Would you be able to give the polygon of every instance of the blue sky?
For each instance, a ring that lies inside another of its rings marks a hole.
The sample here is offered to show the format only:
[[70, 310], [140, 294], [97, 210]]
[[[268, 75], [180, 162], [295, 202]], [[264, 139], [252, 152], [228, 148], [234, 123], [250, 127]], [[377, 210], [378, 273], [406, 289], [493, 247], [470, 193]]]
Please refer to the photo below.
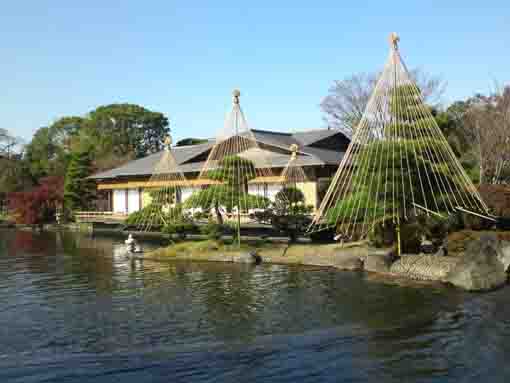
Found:
[[401, 36], [401, 51], [408, 67], [420, 67], [447, 80], [446, 102], [478, 92], [488, 92], [495, 81], [510, 82], [510, 2], [494, 0], [482, 2], [458, 1], [317, 1], [313, 2], [255, 1], [83, 1], [36, 1], [19, 0], [2, 3], [0, 18], [0, 99], [1, 127], [28, 140], [36, 129], [64, 115], [83, 115], [99, 105], [122, 102], [136, 103], [164, 113], [169, 117], [174, 136], [178, 139], [190, 136], [214, 136], [230, 106], [230, 93], [235, 86], [242, 90], [241, 104], [252, 128], [290, 131], [324, 127], [319, 104], [332, 82], [358, 72], [381, 70], [388, 53], [387, 35], [394, 30]]

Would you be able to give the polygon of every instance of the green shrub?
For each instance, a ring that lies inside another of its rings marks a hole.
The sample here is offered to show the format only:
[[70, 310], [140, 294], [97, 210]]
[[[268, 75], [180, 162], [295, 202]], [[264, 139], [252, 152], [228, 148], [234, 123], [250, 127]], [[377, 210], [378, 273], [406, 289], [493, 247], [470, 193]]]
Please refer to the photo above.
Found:
[[230, 228], [226, 225], [222, 225], [210, 220], [207, 224], [200, 227], [200, 232], [205, 235], [206, 235], [208, 239], [213, 240], [217, 240], [221, 239], [222, 235], [223, 235], [230, 232]]
[[[274, 209], [268, 209], [255, 213], [255, 218], [260, 222], [265, 223], [270, 222], [274, 229], [285, 234], [289, 237], [291, 242], [294, 242], [298, 237], [300, 235], [304, 234], [311, 222], [310, 214], [313, 210], [313, 206], [306, 206], [303, 202], [287, 203], [288, 204], [280, 203], [276, 203]], [[286, 188], [281, 191], [286, 190], [292, 192], [291, 188]], [[294, 188], [296, 192], [303, 193], [298, 189]]]
[[177, 235], [179, 238], [184, 239], [188, 234], [192, 234], [196, 230], [196, 226], [191, 222], [178, 222], [176, 223], [172, 223], [168, 224], [163, 227], [162, 231], [164, 234], [173, 235]]
[[131, 213], [126, 220], [125, 223], [130, 226], [134, 226], [139, 224], [142, 221], [143, 217], [148, 215], [149, 213], [149, 206], [147, 206], [142, 209], [138, 211]]
[[307, 215], [299, 214], [291, 214], [287, 215], [274, 215], [271, 222], [273, 227], [277, 230], [286, 234], [289, 238], [291, 242], [295, 242], [300, 234], [304, 234], [308, 228], [311, 222], [311, 218]]
[[465, 229], [477, 231], [485, 230], [489, 230], [495, 224], [491, 221], [480, 217], [475, 216], [471, 214], [463, 213], [462, 215], [463, 225]]
[[[420, 223], [415, 220], [405, 222], [400, 223], [400, 238], [401, 252], [415, 254], [420, 252], [421, 239], [426, 230]], [[397, 246], [398, 237], [396, 224], [390, 219], [383, 222], [378, 223], [374, 226], [374, 230], [369, 234], [368, 238], [371, 246], [378, 248], [385, 248], [395, 246]]]
[[145, 226], [150, 222], [151, 227], [155, 229], [162, 228], [167, 225], [172, 223], [189, 222], [189, 219], [183, 215], [182, 205], [178, 204], [176, 206], [164, 211], [161, 206], [154, 204], [150, 204], [142, 209], [129, 215], [125, 222], [129, 226]]
[[420, 253], [421, 243], [423, 236], [427, 237], [427, 228], [425, 227], [417, 221], [412, 221], [401, 224], [400, 232], [401, 244], [401, 252], [407, 254], [416, 254]]
[[205, 212], [201, 211], [203, 212], [195, 212], [193, 215], [193, 219], [197, 221], [200, 220], [207, 219], [209, 216], [210, 215], [209, 212]]
[[304, 203], [305, 197], [302, 191], [296, 187], [285, 187], [278, 192], [275, 197], [275, 201], [277, 205], [288, 205], [295, 204], [299, 202]]
[[386, 220], [388, 221], [376, 223], [373, 229], [368, 236], [369, 242], [373, 247], [378, 248], [383, 248], [391, 246], [396, 243], [397, 239], [396, 229], [395, 226], [391, 220]]
[[272, 209], [263, 209], [265, 210], [255, 211], [253, 215], [252, 219], [255, 219], [257, 222], [262, 223], [270, 223], [275, 213]]
[[326, 229], [318, 231], [311, 232], [309, 235], [310, 240], [311, 239], [312, 243], [329, 243], [333, 242], [336, 235], [334, 228], [326, 228]]
[[[449, 233], [456, 230], [458, 226], [456, 219], [441, 218], [434, 216], [421, 215], [400, 223], [401, 252], [415, 254], [420, 252], [421, 243], [423, 237], [431, 241], [437, 249], [442, 244]], [[373, 231], [369, 235], [369, 239], [372, 246], [377, 247], [388, 247], [396, 244], [397, 238], [396, 224], [390, 219], [385, 222], [376, 224]]]

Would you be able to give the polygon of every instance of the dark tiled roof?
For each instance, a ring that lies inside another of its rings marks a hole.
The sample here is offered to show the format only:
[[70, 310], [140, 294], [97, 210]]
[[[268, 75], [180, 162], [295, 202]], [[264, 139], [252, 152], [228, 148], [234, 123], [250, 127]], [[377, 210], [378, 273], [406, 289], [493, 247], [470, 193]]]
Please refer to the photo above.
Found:
[[298, 141], [302, 145], [307, 146], [324, 139], [333, 136], [337, 134], [344, 134], [337, 130], [329, 129], [320, 129], [318, 130], [314, 130], [301, 132], [297, 132], [293, 134], [293, 138]]
[[[259, 130], [251, 130], [258, 142], [267, 146], [263, 149], [254, 149], [252, 153], [246, 152], [240, 155], [252, 159], [257, 167], [267, 167], [269, 163], [271, 167], [285, 167], [290, 159], [290, 150], [287, 154], [270, 150], [266, 147], [272, 147], [288, 150], [291, 144], [299, 145], [298, 165], [306, 166], [338, 165], [343, 157], [344, 152], [307, 146], [324, 139], [342, 133], [334, 130], [321, 129], [311, 131], [292, 133], [283, 133]], [[132, 161], [120, 167], [91, 176], [92, 179], [100, 180], [113, 179], [119, 177], [149, 176], [160, 160], [163, 152], [158, 152], [137, 160]], [[173, 154], [183, 173], [199, 172], [204, 165], [204, 161], [189, 161], [214, 147], [214, 140], [203, 144], [171, 148]]]

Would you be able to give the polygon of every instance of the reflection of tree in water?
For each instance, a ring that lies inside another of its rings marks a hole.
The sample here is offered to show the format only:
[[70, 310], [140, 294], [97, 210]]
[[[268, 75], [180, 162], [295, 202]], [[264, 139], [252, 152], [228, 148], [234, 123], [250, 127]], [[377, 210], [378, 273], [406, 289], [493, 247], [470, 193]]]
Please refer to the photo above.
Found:
[[[341, 315], [340, 321], [345, 322], [345, 320], [351, 321], [370, 330], [386, 331], [404, 326], [412, 322], [418, 324], [426, 324], [433, 320], [441, 306], [454, 300], [455, 294], [446, 294], [445, 289], [441, 287], [427, 286], [416, 287], [408, 286], [401, 286], [394, 283], [386, 283], [379, 281], [370, 280], [356, 273], [342, 272], [344, 273], [332, 272], [323, 281], [324, 285], [322, 293], [325, 298], [326, 308], [331, 308], [331, 315]], [[350, 309], [338, 310], [339, 305]]]
[[55, 245], [54, 236], [50, 235], [50, 233], [40, 233], [32, 231], [18, 230], [13, 232], [13, 239], [9, 241], [9, 254], [19, 254], [20, 252], [33, 255], [46, 255], [55, 249]]
[[7, 243], [7, 254], [12, 257], [17, 257], [20, 263], [24, 264], [29, 271], [33, 273], [47, 273], [55, 269], [53, 262], [48, 262], [48, 257], [55, 253], [56, 244], [55, 243], [55, 235], [52, 233], [43, 233], [32, 231], [16, 230], [18, 231], [9, 231], [9, 235], [5, 235]]
[[257, 299], [258, 299], [256, 287], [252, 284], [253, 268], [251, 265], [231, 265], [227, 268], [223, 265], [210, 265], [213, 267], [205, 267], [203, 273], [203, 279], [206, 283], [205, 290], [205, 295], [203, 298], [204, 307], [203, 320], [207, 321], [209, 326], [213, 328], [216, 336], [223, 339], [251, 337], [255, 335], [255, 329], [258, 316], [257, 309]]
[[[422, 376], [431, 376], [435, 373], [443, 372], [445, 365], [439, 355], [445, 352], [445, 360], [448, 356], [443, 347], [444, 339], [440, 329], [444, 327], [450, 333], [453, 327], [451, 321], [459, 321], [459, 308], [465, 300], [465, 295], [459, 292], [449, 290], [444, 287], [430, 285], [422, 286], [403, 286], [392, 283], [369, 280], [353, 273], [331, 273], [324, 287], [323, 294], [327, 296], [324, 315], [331, 316], [339, 324], [350, 323], [354, 328], [359, 327], [363, 334], [368, 334], [363, 358], [369, 359], [380, 365], [393, 378], [398, 377], [400, 381], [414, 380], [419, 376], [398, 376], [402, 374], [416, 373]], [[420, 368], [401, 368], [403, 362]], [[342, 306], [345, 310], [338, 310]], [[459, 331], [459, 337], [463, 335]]]
[[58, 250], [59, 256], [62, 257], [63, 272], [77, 280], [85, 280], [98, 291], [102, 291], [106, 292], [111, 291], [115, 288], [112, 277], [114, 272], [113, 262], [112, 260], [114, 245], [112, 239], [101, 238], [97, 238], [87, 235], [63, 231], [57, 233], [58, 242], [60, 246]]

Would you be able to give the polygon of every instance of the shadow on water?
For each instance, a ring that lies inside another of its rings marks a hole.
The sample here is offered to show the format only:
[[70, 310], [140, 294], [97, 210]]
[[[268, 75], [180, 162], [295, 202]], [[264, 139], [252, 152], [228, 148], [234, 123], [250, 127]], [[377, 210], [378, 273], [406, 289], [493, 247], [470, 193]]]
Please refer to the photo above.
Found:
[[63, 233], [40, 233], [4, 231], [0, 235], [0, 382], [68, 382], [239, 381], [374, 381], [381, 382], [422, 381], [426, 382], [465, 381], [504, 381], [508, 374], [502, 367], [509, 354], [510, 310], [506, 304], [508, 289], [482, 295], [468, 295], [452, 289], [435, 286], [420, 288], [387, 284], [370, 280], [363, 274], [342, 272], [326, 269], [271, 265], [254, 266], [224, 263], [176, 263], [132, 262], [116, 252], [124, 239]]

